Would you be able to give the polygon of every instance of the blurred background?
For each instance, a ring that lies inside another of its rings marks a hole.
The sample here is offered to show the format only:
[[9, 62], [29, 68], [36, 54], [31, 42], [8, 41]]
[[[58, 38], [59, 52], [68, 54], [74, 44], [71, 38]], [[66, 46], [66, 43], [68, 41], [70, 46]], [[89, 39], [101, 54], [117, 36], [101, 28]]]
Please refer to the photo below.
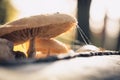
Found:
[[[118, 0], [0, 0], [0, 25], [13, 21], [20, 18], [29, 16], [43, 14], [50, 13], [54, 13], [58, 12], [65, 13], [69, 14], [77, 18], [79, 27], [80, 27], [89, 39], [92, 44], [98, 47], [101, 47], [106, 49], [115, 50], [120, 50], [120, 8], [119, 10], [120, 5], [120, 1]], [[56, 38], [62, 41], [67, 44], [72, 44], [70, 43], [78, 44], [85, 43], [79, 32], [74, 29], [72, 29], [72, 30], [63, 35], [60, 36]], [[87, 39], [86, 40], [87, 42]]]

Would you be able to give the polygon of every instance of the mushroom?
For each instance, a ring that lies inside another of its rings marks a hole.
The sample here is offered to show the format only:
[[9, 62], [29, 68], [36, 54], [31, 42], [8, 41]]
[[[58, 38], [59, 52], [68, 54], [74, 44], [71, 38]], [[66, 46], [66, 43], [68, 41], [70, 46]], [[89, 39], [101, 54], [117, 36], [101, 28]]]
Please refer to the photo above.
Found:
[[36, 38], [35, 41], [35, 46], [36, 54], [36, 58], [39, 58], [53, 55], [62, 54], [69, 52], [68, 51], [68, 49], [66, 45], [59, 41], [54, 39], [46, 39]]
[[40, 15], [33, 16], [20, 19], [17, 20], [3, 25], [0, 28], [0, 37], [3, 38], [7, 39], [8, 40], [13, 42], [15, 44], [13, 45], [18, 45], [23, 43], [29, 40], [30, 42], [29, 48], [27, 52], [29, 58], [31, 58], [35, 56], [36, 55], [35, 44], [34, 46], [35, 41], [35, 37], [36, 38], [48, 39], [53, 38], [63, 33], [64, 33], [70, 29], [71, 29], [74, 25], [75, 27], [77, 22], [76, 22], [75, 18], [71, 17], [70, 15], [57, 13], [56, 14], [52, 14]]

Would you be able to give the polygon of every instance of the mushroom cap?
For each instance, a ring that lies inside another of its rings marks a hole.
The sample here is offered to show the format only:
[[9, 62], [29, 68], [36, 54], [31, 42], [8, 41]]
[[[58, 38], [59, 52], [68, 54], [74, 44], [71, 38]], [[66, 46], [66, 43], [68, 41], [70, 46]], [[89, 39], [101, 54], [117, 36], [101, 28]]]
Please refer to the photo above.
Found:
[[[65, 44], [57, 40], [53, 39], [44, 39], [36, 38], [35, 41], [35, 48], [37, 56], [42, 57], [44, 56], [42, 55], [46, 56], [50, 55], [48, 56], [54, 55], [63, 54], [67, 54], [69, 50]], [[39, 53], [40, 53], [40, 54], [39, 55]]]
[[62, 14], [56, 13], [57, 14], [53, 14], [39, 15], [33, 16], [20, 19], [6, 24], [1, 26], [0, 29], [0, 37], [7, 39], [13, 42], [15, 43], [13, 44], [20, 44], [28, 40], [33, 37], [46, 38], [52, 38], [57, 36], [67, 31], [77, 24], [76, 19], [71, 16], [66, 14]]

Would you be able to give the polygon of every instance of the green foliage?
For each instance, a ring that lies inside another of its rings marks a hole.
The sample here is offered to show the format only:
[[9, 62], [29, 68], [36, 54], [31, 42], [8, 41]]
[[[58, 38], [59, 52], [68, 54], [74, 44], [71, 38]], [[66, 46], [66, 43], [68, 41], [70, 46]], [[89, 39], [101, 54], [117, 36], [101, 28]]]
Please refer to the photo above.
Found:
[[17, 11], [16, 10], [12, 5], [10, 1], [11, 0], [0, 0], [0, 24], [5, 24], [7, 22], [12, 20], [15, 16]]

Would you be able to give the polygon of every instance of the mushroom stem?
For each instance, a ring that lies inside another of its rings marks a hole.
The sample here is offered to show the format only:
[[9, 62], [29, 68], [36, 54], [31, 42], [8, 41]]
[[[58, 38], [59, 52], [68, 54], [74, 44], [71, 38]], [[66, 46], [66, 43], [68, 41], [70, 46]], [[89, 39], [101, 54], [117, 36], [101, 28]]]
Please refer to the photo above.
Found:
[[35, 45], [35, 37], [34, 37], [30, 39], [29, 46], [27, 53], [28, 54], [28, 58], [34, 58], [36, 54]]

